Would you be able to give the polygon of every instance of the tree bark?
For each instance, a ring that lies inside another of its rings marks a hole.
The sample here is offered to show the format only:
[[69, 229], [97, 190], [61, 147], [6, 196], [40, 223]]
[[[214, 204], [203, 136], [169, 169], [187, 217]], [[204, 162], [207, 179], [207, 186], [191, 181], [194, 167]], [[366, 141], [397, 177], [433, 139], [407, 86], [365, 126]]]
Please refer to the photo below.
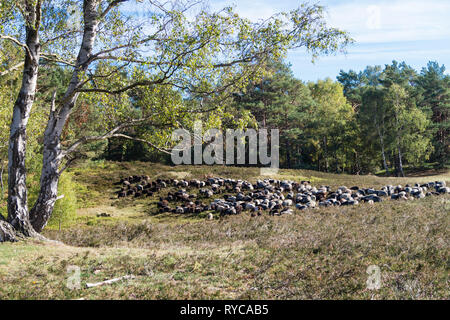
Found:
[[381, 149], [382, 155], [383, 165], [386, 172], [386, 175], [389, 175], [389, 168], [387, 164], [385, 152], [384, 139], [384, 137], [382, 133], [381, 135], [381, 131], [378, 124], [377, 125], [377, 129], [380, 140]]
[[329, 168], [328, 150], [327, 145], [327, 138], [325, 135], [323, 138], [324, 157], [325, 163], [325, 172], [328, 172]]
[[4, 188], [3, 177], [4, 167], [4, 163], [2, 159], [1, 163], [2, 162], [0, 173], [0, 180], [1, 196], [2, 201], [4, 197]]
[[402, 160], [402, 155], [400, 147], [398, 147], [398, 161], [399, 175], [400, 173], [401, 177], [405, 177], [403, 169]]
[[291, 160], [290, 149], [290, 145], [288, 139], [287, 138], [285, 142], [286, 152], [286, 156], [287, 166], [290, 170], [291, 166]]
[[2, 242], [6, 242], [8, 241], [13, 242], [17, 241], [15, 231], [11, 224], [1, 219], [3, 219], [3, 218], [0, 214], [0, 243]]
[[60, 144], [62, 131], [80, 94], [77, 90], [81, 82], [81, 74], [86, 70], [89, 65], [97, 32], [98, 22], [98, 0], [84, 0], [84, 26], [83, 37], [76, 64], [70, 82], [62, 100], [60, 107], [56, 111], [55, 104], [55, 97], [53, 99], [48, 122], [44, 135], [43, 164], [40, 181], [40, 191], [37, 200], [32, 209], [30, 214], [33, 227], [36, 231], [41, 232], [46, 225], [51, 216], [57, 197], [58, 184], [60, 173], [59, 168], [65, 156]]
[[36, 233], [33, 229], [29, 220], [29, 213], [27, 203], [26, 170], [25, 167], [26, 145], [26, 128], [34, 100], [37, 82], [40, 52], [39, 33], [41, 5], [40, 0], [34, 3], [31, 1], [25, 1], [26, 41], [24, 69], [23, 71], [21, 88], [14, 106], [10, 132], [8, 156], [8, 221], [15, 230], [26, 236], [34, 236]]
[[389, 168], [387, 164], [385, 153], [384, 146], [383, 142], [381, 146], [382, 148], [382, 153], [383, 165], [387, 176], [388, 174], [389, 176]]
[[47, 224], [53, 210], [57, 197], [59, 174], [58, 169], [61, 163], [61, 150], [59, 136], [56, 134], [52, 125], [53, 121], [49, 121], [49, 123], [44, 134], [43, 166], [42, 168], [40, 182], [40, 191], [37, 199], [30, 213], [30, 217], [33, 228], [40, 233]]

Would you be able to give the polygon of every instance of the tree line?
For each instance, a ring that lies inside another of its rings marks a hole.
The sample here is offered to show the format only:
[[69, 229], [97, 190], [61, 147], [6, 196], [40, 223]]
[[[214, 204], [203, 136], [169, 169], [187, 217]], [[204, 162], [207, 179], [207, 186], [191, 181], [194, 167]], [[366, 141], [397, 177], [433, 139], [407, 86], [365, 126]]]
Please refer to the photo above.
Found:
[[430, 62], [418, 73], [404, 62], [393, 61], [391, 65], [379, 66], [368, 66], [361, 72], [341, 70], [335, 82], [329, 79], [306, 83], [295, 78], [287, 65], [280, 63], [272, 64], [273, 76], [251, 84], [246, 92], [235, 97], [235, 106], [240, 109], [249, 110], [261, 126], [280, 129], [280, 149], [282, 156], [282, 166], [289, 168], [310, 168], [327, 172], [374, 173], [383, 170], [388, 174], [404, 176], [404, 165], [416, 168], [431, 163], [441, 168], [449, 164], [450, 155], [449, 142], [450, 76], [445, 73], [445, 67], [436, 62]]
[[[218, 127], [239, 128], [239, 124], [246, 128], [280, 129], [281, 168], [305, 168], [328, 172], [362, 174], [382, 172], [387, 175], [404, 176], [404, 167], [416, 168], [429, 167], [442, 168], [449, 165], [450, 153], [449, 140], [450, 76], [445, 73], [445, 67], [431, 60], [419, 73], [404, 62], [393, 61], [389, 66], [368, 66], [360, 72], [341, 70], [336, 81], [329, 79], [306, 83], [294, 77], [289, 65], [282, 62], [272, 62], [267, 65], [267, 76], [250, 83], [241, 90], [232, 94], [230, 99], [221, 102], [221, 123], [214, 122]], [[141, 142], [131, 141], [125, 144], [121, 140], [110, 139], [100, 157], [120, 161], [129, 160], [160, 161], [170, 163], [170, 157], [165, 157]], [[154, 128], [141, 128], [139, 132], [134, 131], [129, 134], [143, 136], [147, 130], [154, 132]], [[206, 119], [204, 114], [195, 118]]]

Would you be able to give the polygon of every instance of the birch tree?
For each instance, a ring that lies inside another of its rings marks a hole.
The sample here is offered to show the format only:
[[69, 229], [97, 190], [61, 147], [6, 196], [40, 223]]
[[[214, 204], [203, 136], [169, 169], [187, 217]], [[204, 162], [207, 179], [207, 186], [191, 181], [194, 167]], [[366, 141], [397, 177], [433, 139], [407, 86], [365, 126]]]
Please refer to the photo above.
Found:
[[360, 117], [361, 121], [367, 129], [366, 138], [368, 141], [372, 141], [370, 133], [374, 134], [375, 133], [378, 139], [382, 161], [386, 174], [389, 174], [389, 168], [387, 160], [387, 152], [389, 144], [389, 139], [393, 135], [389, 134], [388, 119], [390, 115], [384, 100], [384, 92], [382, 88], [370, 87], [362, 94], [362, 103], [360, 111]]
[[[34, 99], [36, 90], [41, 49], [39, 35], [39, 31], [41, 23], [41, 10], [42, 4], [40, 0], [35, 1], [26, 1], [18, 4], [17, 8], [21, 11], [23, 19], [23, 26], [25, 30], [25, 37], [24, 42], [14, 36], [2, 34], [0, 38], [11, 42], [24, 49], [24, 61], [21, 88], [14, 104], [10, 132], [8, 156], [8, 223], [16, 230], [26, 236], [35, 236], [36, 232], [30, 223], [29, 214], [27, 206], [27, 195], [25, 161], [27, 137], [26, 133], [27, 125]], [[15, 22], [13, 19], [18, 15], [10, 11], [14, 4], [7, 2], [2, 4], [2, 20], [13, 20], [13, 26]]]
[[[128, 139], [133, 138], [123, 133], [129, 127], [139, 125], [154, 125], [155, 117], [150, 112], [143, 117], [133, 117], [131, 112], [119, 112], [119, 116], [114, 116], [102, 133], [95, 136], [82, 136], [74, 141], [62, 141], [62, 131], [75, 110], [80, 97], [93, 100], [102, 107], [109, 106], [109, 110], [127, 110], [128, 91], [141, 86], [170, 86], [201, 101], [208, 96], [221, 97], [245, 86], [248, 81], [262, 76], [266, 61], [283, 57], [288, 49], [305, 47], [313, 57], [343, 50], [351, 40], [345, 32], [326, 26], [322, 7], [317, 5], [304, 5], [293, 11], [276, 14], [268, 19], [255, 22], [242, 18], [229, 7], [213, 13], [199, 1], [160, 2], [156, 0], [139, 1], [123, 0], [89, 0], [77, 1], [19, 0], [2, 2], [1, 16], [6, 27], [2, 28], [0, 36], [3, 41], [10, 41], [22, 49], [24, 56], [21, 90], [14, 105], [9, 146], [8, 183], [8, 219], [1, 224], [5, 234], [13, 230], [26, 236], [36, 236], [45, 227], [57, 200], [58, 177], [69, 166], [75, 152], [84, 144], [113, 137]], [[38, 199], [29, 211], [27, 203], [25, 159], [27, 123], [36, 91], [39, 68], [44, 63], [48, 66], [62, 66], [72, 72], [63, 94], [54, 93], [48, 103], [49, 114], [43, 138], [43, 160]], [[120, 100], [120, 108], [110, 105]], [[146, 140], [154, 148], [160, 147]]]
[[429, 138], [426, 131], [430, 125], [430, 121], [422, 111], [417, 107], [412, 99], [409, 99], [407, 91], [398, 84], [393, 84], [385, 90], [383, 102], [387, 107], [389, 114], [389, 126], [391, 138], [391, 151], [394, 155], [396, 171], [396, 175], [404, 177], [404, 171], [403, 164], [405, 159], [414, 164], [418, 164], [421, 160], [428, 159], [433, 149]]

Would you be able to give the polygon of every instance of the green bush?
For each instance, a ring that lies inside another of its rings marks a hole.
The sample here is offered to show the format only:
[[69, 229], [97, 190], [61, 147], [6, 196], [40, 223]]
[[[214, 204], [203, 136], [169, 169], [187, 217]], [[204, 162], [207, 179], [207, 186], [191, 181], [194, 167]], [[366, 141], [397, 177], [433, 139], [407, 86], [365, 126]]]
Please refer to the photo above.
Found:
[[49, 227], [56, 227], [63, 226], [68, 224], [74, 220], [76, 215], [77, 203], [76, 188], [75, 183], [72, 178], [72, 174], [65, 172], [61, 176], [59, 180], [58, 189], [58, 195], [64, 195], [64, 197], [56, 201], [56, 203], [51, 217], [48, 224]]
[[[64, 195], [64, 197], [56, 201], [52, 215], [48, 223], [48, 227], [57, 228], [67, 225], [75, 218], [77, 206], [76, 187], [76, 183], [72, 178], [72, 173], [65, 171], [60, 177], [58, 187], [58, 195]], [[40, 189], [40, 178], [42, 166], [42, 154], [33, 154], [33, 156], [30, 155], [27, 164], [27, 176], [28, 198], [28, 204], [30, 211], [36, 200], [37, 200]]]

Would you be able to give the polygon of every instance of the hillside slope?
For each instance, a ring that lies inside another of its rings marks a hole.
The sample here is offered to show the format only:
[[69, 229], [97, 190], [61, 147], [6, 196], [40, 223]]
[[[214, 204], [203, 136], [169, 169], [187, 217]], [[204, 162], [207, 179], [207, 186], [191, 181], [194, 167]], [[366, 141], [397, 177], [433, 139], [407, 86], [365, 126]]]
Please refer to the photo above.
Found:
[[[60, 230], [45, 229], [46, 237], [59, 240], [65, 244], [27, 242], [0, 245], [0, 299], [22, 298], [39, 299], [162, 299], [211, 299], [215, 298], [238, 299], [449, 299], [449, 225], [450, 197], [447, 195], [403, 202], [391, 201], [347, 207], [333, 207], [302, 211], [292, 215], [273, 217], [266, 215], [252, 218], [247, 211], [239, 215], [207, 220], [204, 215], [180, 215], [169, 213], [159, 214], [155, 208], [158, 196], [142, 199], [117, 199], [115, 182], [130, 175], [145, 174], [153, 178], [204, 178], [210, 176], [220, 176], [254, 181], [259, 178], [259, 170], [255, 168], [188, 166], [168, 167], [157, 164], [96, 162], [87, 164], [71, 169], [78, 183], [80, 206], [77, 219], [70, 225]], [[384, 178], [373, 176], [336, 175], [303, 170], [280, 170], [277, 179], [308, 180], [315, 185], [377, 187], [388, 184], [401, 184], [442, 180], [450, 182], [449, 172], [442, 172], [437, 175], [405, 178]], [[381, 287], [377, 290], [367, 289], [368, 267], [374, 265], [381, 269]], [[132, 273], [136, 278], [97, 288], [85, 289], [85, 283], [120, 277]], [[81, 289], [67, 289], [67, 280], [71, 275], [69, 266], [79, 266], [81, 271]], [[111, 217], [99, 217], [99, 213], [106, 213]]]

